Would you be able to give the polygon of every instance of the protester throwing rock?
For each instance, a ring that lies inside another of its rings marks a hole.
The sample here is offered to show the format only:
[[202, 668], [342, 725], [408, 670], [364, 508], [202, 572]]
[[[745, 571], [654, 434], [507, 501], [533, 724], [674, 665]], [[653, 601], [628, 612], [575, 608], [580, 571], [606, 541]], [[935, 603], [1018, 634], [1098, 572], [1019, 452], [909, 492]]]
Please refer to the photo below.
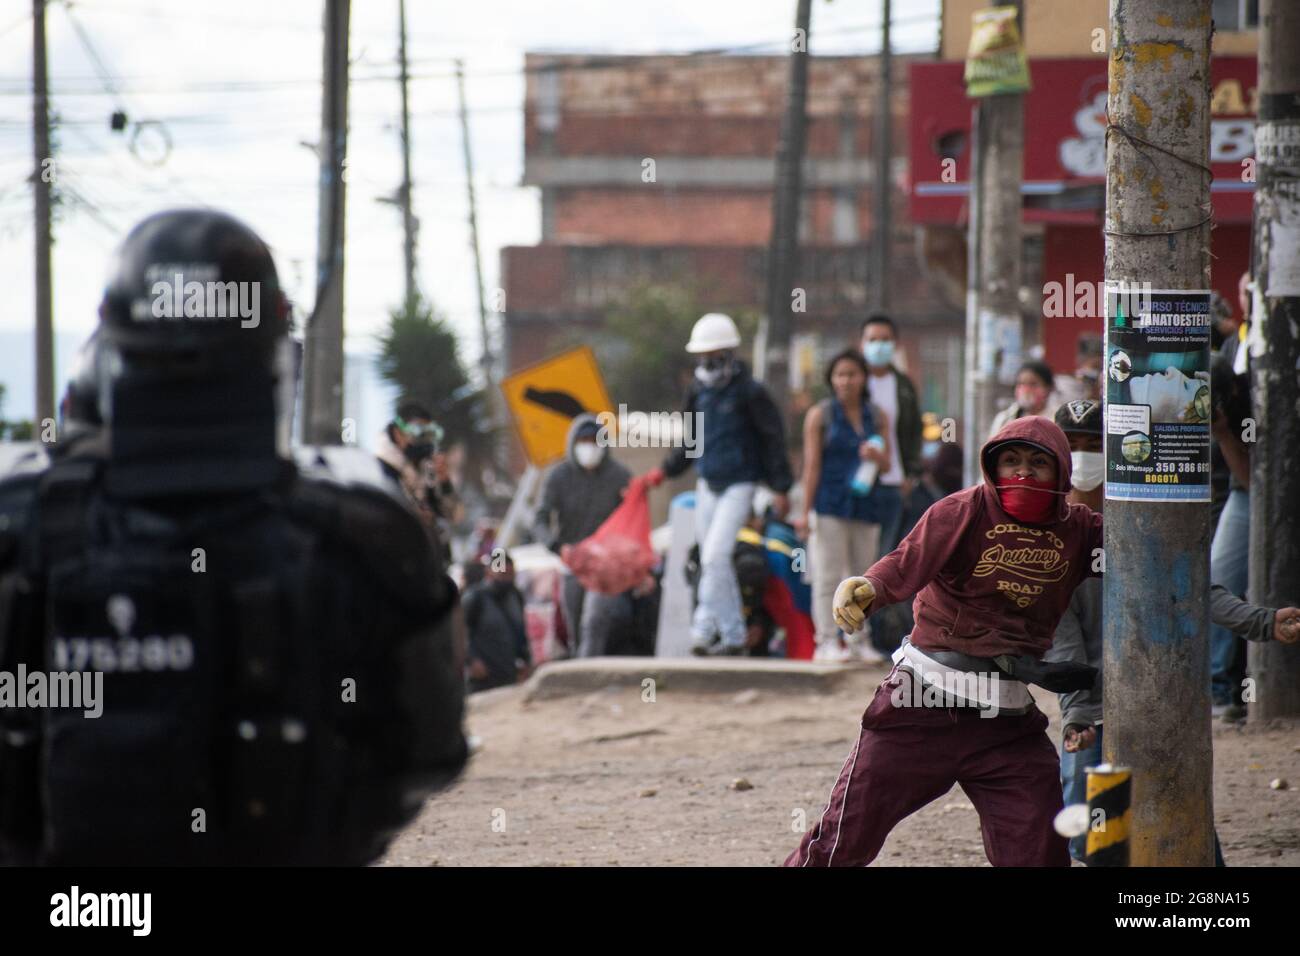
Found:
[[984, 446], [981, 455], [985, 482], [935, 502], [897, 549], [836, 589], [833, 612], [840, 627], [852, 632], [881, 607], [916, 596], [914, 631], [894, 655], [895, 665], [865, 711], [856, 745], [834, 786], [824, 814], [786, 861], [787, 866], [858, 866], [871, 863], [896, 823], [959, 784], [979, 812], [986, 855], [997, 866], [1069, 866], [1066, 840], [1055, 833], [1052, 822], [1062, 806], [1056, 751], [1046, 733], [1048, 722], [1025, 687], [1030, 682], [1059, 693], [1093, 685], [1097, 672], [1086, 666], [1040, 662], [1078, 582], [1094, 573], [1092, 555], [1102, 540], [1101, 516], [1085, 506], [1065, 502], [1071, 483], [1071, 455], [1065, 435], [1055, 423], [1032, 416], [1013, 421]]

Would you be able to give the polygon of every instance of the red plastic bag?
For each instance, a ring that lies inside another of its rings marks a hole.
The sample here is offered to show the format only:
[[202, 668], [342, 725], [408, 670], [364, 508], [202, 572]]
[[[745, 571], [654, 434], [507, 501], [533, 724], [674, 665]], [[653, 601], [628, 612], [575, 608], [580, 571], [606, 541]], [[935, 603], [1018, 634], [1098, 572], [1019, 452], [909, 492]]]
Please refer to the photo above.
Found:
[[611, 595], [621, 594], [642, 582], [656, 562], [650, 539], [650, 519], [646, 484], [641, 477], [634, 477], [629, 482], [622, 502], [593, 534], [576, 545], [561, 547], [561, 558], [585, 589]]

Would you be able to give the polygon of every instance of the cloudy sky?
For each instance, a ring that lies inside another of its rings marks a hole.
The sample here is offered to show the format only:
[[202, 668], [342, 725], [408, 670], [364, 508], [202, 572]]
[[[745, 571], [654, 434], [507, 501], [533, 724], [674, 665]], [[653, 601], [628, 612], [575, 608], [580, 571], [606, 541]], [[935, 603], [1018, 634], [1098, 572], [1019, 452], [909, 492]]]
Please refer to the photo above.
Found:
[[[90, 331], [111, 251], [131, 224], [156, 210], [186, 204], [216, 205], [246, 220], [272, 244], [287, 291], [307, 311], [314, 295], [318, 168], [312, 145], [319, 136], [322, 0], [227, 0], [220, 4], [173, 0], [86, 0], [51, 3], [47, 18], [49, 68], [63, 206], [55, 226], [54, 303], [62, 382], [70, 349]], [[521, 187], [524, 51], [651, 52], [743, 47], [752, 52], [780, 52], [793, 22], [794, 0], [631, 0], [596, 4], [588, 0], [477, 0], [471, 3], [407, 0], [414, 195], [420, 227], [418, 268], [422, 288], [462, 333], [464, 359], [477, 357], [477, 317], [453, 61], [464, 59], [486, 285], [496, 287], [500, 247], [538, 241], [541, 214], [536, 190]], [[392, 195], [400, 180], [396, 70], [397, 0], [352, 0], [346, 318], [349, 351], [368, 352], [402, 291], [400, 215], [377, 198]], [[24, 418], [32, 408], [30, 331], [34, 316], [31, 187], [31, 25], [28, 0], [0, 0], [0, 334], [0, 381], [11, 384], [5, 415]], [[876, 0], [814, 0], [812, 53], [873, 52], [878, 45], [879, 4]], [[936, 47], [938, 0], [894, 3], [896, 48], [908, 52]], [[145, 124], [135, 136], [108, 130], [114, 108]]]

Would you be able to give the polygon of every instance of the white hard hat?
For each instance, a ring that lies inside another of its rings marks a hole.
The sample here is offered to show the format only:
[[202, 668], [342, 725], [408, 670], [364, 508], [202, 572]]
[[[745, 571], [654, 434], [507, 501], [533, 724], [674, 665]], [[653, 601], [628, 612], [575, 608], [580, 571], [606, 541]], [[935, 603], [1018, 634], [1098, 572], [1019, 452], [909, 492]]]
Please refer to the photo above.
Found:
[[735, 348], [741, 344], [741, 338], [735, 323], [729, 316], [719, 313], [710, 313], [701, 317], [694, 325], [686, 350], [691, 353], [702, 353]]

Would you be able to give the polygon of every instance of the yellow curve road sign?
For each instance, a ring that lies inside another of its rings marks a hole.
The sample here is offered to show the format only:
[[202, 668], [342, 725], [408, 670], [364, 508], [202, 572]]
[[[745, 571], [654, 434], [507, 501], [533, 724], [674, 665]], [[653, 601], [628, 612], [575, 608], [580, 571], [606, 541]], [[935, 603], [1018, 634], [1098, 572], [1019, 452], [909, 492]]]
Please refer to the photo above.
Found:
[[516, 372], [502, 380], [501, 388], [515, 428], [530, 463], [539, 469], [565, 457], [567, 436], [572, 419], [583, 412], [594, 414], [614, 411], [591, 348], [582, 346]]

